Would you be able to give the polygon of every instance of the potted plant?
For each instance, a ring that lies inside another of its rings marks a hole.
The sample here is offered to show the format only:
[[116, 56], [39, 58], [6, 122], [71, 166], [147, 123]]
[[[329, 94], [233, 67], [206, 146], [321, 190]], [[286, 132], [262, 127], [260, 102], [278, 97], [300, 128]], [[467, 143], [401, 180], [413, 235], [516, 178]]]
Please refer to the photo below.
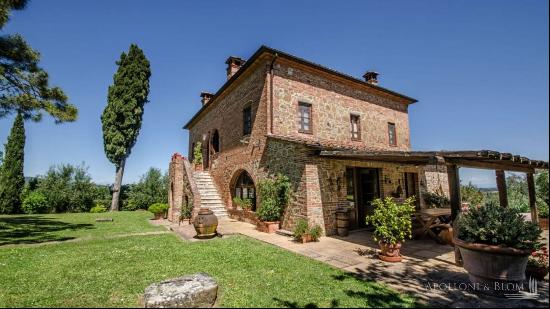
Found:
[[169, 207], [168, 206], [167, 204], [160, 203], [156, 203], [149, 206], [148, 211], [154, 214], [154, 219], [157, 220], [161, 219], [167, 211]]
[[293, 237], [298, 241], [305, 243], [309, 242], [318, 241], [322, 233], [322, 229], [318, 224], [310, 228], [308, 223], [305, 219], [300, 219], [297, 223], [293, 233]]
[[466, 212], [459, 215], [456, 224], [456, 232], [454, 243], [459, 249], [464, 263], [464, 267], [469, 274], [472, 283], [490, 287], [486, 292], [493, 294], [500, 294], [496, 287], [511, 283], [518, 283], [525, 280], [525, 271], [528, 258], [533, 251], [540, 247], [539, 238], [542, 231], [536, 223], [525, 221], [520, 211], [512, 207], [501, 207], [495, 203], [491, 203], [478, 207], [472, 207]]
[[549, 229], [549, 219], [548, 221], [549, 213], [549, 207], [547, 203], [543, 201], [542, 200], [539, 204], [538, 209], [539, 225], [542, 229], [547, 230]]
[[241, 199], [241, 203], [240, 206], [243, 210], [243, 211], [247, 212], [251, 210], [252, 208], [252, 200], [249, 198], [243, 198], [245, 199]]
[[242, 199], [239, 197], [234, 197], [232, 201], [233, 201], [233, 206], [238, 210], [242, 209]]
[[193, 207], [192, 203], [190, 200], [187, 204], [183, 203], [180, 213], [178, 225], [180, 225], [182, 221], [187, 220], [189, 225], [191, 222]]
[[259, 182], [259, 192], [261, 199], [261, 204], [257, 212], [257, 216], [260, 221], [258, 224], [258, 230], [269, 233], [273, 233], [279, 229], [280, 219], [284, 210], [290, 199], [290, 195], [291, 185], [288, 177], [279, 174], [274, 178], [268, 178]]
[[366, 217], [367, 224], [372, 224], [374, 228], [374, 240], [378, 242], [380, 249], [379, 258], [384, 261], [389, 262], [400, 262], [402, 258], [400, 251], [401, 246], [406, 238], [411, 238], [412, 220], [412, 216], [415, 210], [414, 201], [414, 197], [407, 198], [403, 203], [397, 203], [391, 196], [384, 199], [377, 199], [372, 202], [374, 209], [374, 213]]
[[203, 170], [203, 166], [202, 164], [203, 160], [202, 153], [202, 144], [199, 140], [199, 142], [197, 142], [193, 151], [193, 161], [195, 168], [196, 171], [201, 171]]
[[549, 271], [549, 256], [547, 248], [545, 246], [539, 250], [534, 252], [529, 256], [526, 269], [526, 275], [530, 277], [534, 278], [538, 280], [543, 280]]

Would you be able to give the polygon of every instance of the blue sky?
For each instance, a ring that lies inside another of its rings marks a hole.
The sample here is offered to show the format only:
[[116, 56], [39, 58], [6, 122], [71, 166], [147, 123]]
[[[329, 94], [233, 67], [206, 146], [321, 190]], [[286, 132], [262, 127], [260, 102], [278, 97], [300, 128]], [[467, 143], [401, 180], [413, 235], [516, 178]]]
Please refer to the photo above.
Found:
[[[30, 2], [26, 10], [15, 13], [3, 33], [21, 33], [42, 55], [42, 65], [50, 74], [52, 83], [62, 87], [81, 112], [78, 122], [56, 125], [48, 116], [40, 123], [26, 123], [27, 135], [25, 173], [29, 176], [44, 173], [51, 164], [86, 162], [95, 181], [108, 184], [114, 180], [114, 167], [104, 156], [100, 117], [106, 102], [107, 89], [116, 70], [115, 62], [131, 43], [137, 43], [150, 59], [152, 70], [150, 103], [146, 105], [142, 131], [126, 165], [125, 182], [135, 181], [151, 166], [166, 169], [172, 152], [187, 153], [187, 133], [181, 127], [200, 107], [199, 93], [203, 90], [214, 92], [225, 82], [225, 60], [230, 54], [248, 58], [262, 43], [358, 77], [368, 69], [379, 71], [381, 85], [420, 100], [410, 108], [411, 141], [414, 150], [455, 150], [488, 149], [517, 153], [531, 158], [548, 160], [549, 136], [549, 80], [548, 1], [317, 1], [188, 1], [35, 1]], [[472, 180], [481, 186], [494, 186], [494, 173], [463, 169], [462, 181]], [[13, 117], [0, 119], [0, 144], [5, 142]]]

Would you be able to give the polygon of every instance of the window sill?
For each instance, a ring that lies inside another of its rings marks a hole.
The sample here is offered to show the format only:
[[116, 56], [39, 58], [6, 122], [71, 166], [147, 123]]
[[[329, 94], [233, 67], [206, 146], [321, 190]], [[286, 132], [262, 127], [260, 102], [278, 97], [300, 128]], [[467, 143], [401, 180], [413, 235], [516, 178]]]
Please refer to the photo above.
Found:
[[312, 135], [313, 133], [312, 131], [308, 131], [298, 130], [298, 133]]

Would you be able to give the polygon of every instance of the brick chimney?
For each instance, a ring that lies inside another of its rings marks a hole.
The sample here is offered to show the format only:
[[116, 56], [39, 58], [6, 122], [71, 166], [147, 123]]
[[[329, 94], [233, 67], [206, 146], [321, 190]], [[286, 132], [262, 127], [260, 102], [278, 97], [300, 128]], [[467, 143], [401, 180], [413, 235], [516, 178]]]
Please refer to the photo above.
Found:
[[380, 74], [374, 71], [368, 71], [362, 76], [364, 77], [366, 82], [370, 84], [377, 85], [378, 85], [378, 75]]
[[241, 58], [232, 56], [231, 56], [226, 60], [227, 68], [227, 78], [228, 80], [243, 66], [246, 61]]
[[207, 104], [214, 95], [211, 93], [202, 91], [200, 95], [202, 104], [203, 106]]

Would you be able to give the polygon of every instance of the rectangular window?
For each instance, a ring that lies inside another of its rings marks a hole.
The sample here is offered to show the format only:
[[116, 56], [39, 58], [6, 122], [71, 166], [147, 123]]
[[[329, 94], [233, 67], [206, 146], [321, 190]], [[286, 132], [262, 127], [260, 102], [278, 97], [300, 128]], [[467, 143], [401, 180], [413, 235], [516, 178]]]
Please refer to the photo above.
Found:
[[359, 115], [350, 114], [350, 123], [351, 139], [354, 140], [361, 140], [360, 117]]
[[394, 123], [388, 123], [388, 129], [389, 145], [392, 146], [397, 146], [396, 127]]
[[252, 122], [251, 107], [248, 107], [243, 110], [243, 134], [244, 136], [249, 135], [251, 134], [252, 126]]
[[299, 125], [299, 132], [304, 133], [312, 133], [312, 118], [311, 114], [312, 108], [311, 104], [300, 102], [298, 107]]

